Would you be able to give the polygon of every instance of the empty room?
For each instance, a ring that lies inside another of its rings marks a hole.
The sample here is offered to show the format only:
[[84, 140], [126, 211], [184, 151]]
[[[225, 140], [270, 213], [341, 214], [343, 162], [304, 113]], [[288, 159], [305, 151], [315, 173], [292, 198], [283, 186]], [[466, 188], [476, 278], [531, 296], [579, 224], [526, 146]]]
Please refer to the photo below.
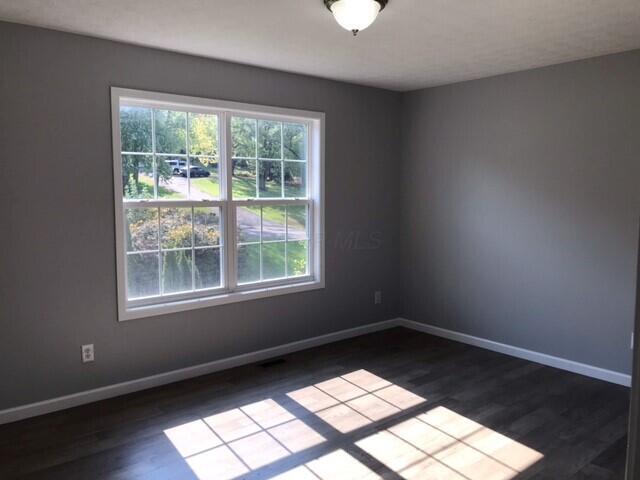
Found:
[[243, 480], [640, 480], [640, 261], [640, 0], [0, 0], [0, 222], [0, 479]]

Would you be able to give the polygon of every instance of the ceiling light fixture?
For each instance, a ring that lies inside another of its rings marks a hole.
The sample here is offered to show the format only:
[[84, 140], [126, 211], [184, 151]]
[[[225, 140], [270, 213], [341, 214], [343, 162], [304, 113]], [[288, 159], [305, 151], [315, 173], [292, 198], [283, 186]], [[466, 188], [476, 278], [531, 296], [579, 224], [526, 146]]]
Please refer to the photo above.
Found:
[[337, 22], [344, 28], [352, 32], [354, 36], [372, 24], [375, 20], [379, 12], [382, 11], [388, 2], [388, 0], [324, 0], [325, 5], [333, 14]]

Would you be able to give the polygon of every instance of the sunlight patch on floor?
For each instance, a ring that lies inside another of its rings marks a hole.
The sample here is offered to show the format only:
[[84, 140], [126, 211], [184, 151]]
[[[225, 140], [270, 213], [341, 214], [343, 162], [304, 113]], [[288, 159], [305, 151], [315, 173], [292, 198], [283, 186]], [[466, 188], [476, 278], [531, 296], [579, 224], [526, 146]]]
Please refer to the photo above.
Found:
[[222, 442], [201, 419], [171, 429], [165, 430], [165, 434], [171, 441], [180, 454], [184, 457], [187, 457], [215, 447], [221, 445]]
[[481, 480], [507, 480], [516, 478], [519, 474], [543, 458], [542, 454], [482, 425], [444, 407], [438, 407], [356, 442], [358, 446], [404, 478], [410, 480], [428, 478], [435, 478]]
[[308, 410], [312, 412], [341, 433], [348, 433], [378, 421], [425, 402], [425, 399], [407, 390], [365, 370], [359, 370], [312, 385], [286, 394]]
[[[415, 408], [425, 403], [426, 399], [365, 370], [359, 370], [287, 393], [289, 397], [338, 433], [353, 435], [347, 450], [362, 452], [362, 461], [343, 449], [334, 450], [309, 461], [309, 449], [323, 444], [327, 440], [307, 424], [309, 414], [297, 417], [273, 399], [265, 399], [167, 429], [164, 433], [200, 480], [229, 480], [250, 477], [257, 474], [259, 478], [277, 480], [371, 480], [382, 478], [362, 462], [375, 458], [377, 470], [382, 464], [406, 480], [418, 480], [430, 478], [458, 480], [511, 480], [543, 458], [542, 454], [443, 406], [432, 408], [423, 413], [417, 413]], [[386, 419], [386, 429], [371, 434], [371, 426]], [[393, 424], [387, 420], [411, 408], [402, 421]], [[292, 455], [307, 452], [303, 460], [298, 462]], [[285, 463], [273, 464], [286, 459]]]
[[221, 446], [197, 455], [187, 458], [186, 461], [199, 480], [228, 480], [241, 477], [240, 476], [249, 472], [249, 468], [226, 446]]
[[199, 480], [229, 480], [240, 477], [252, 471], [324, 442], [326, 439], [272, 399], [267, 399], [246, 405], [165, 430], [164, 433], [191, 468]]
[[381, 480], [382, 478], [342, 449], [330, 453], [296, 468], [271, 478], [271, 480], [336, 480]]

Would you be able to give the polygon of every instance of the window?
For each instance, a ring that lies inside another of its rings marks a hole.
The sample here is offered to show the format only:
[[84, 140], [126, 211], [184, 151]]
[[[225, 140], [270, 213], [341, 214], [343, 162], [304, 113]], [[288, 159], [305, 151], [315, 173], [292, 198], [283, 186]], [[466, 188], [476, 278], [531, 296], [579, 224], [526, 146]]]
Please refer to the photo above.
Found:
[[322, 141], [324, 116], [320, 113], [241, 104], [204, 99], [113, 88], [112, 102], [119, 311], [120, 320], [124, 320], [323, 287], [323, 260]]

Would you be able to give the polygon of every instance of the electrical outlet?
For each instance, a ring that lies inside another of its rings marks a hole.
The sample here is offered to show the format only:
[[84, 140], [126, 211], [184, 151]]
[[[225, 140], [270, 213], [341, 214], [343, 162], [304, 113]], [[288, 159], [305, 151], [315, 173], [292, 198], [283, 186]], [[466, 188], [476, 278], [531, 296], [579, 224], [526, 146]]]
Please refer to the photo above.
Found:
[[94, 345], [92, 344], [88, 344], [86, 345], [82, 345], [81, 349], [82, 355], [82, 362], [84, 363], [93, 362], [94, 360]]
[[380, 291], [375, 291], [374, 296], [374, 304], [379, 305], [377, 304], [382, 304], [382, 292]]

